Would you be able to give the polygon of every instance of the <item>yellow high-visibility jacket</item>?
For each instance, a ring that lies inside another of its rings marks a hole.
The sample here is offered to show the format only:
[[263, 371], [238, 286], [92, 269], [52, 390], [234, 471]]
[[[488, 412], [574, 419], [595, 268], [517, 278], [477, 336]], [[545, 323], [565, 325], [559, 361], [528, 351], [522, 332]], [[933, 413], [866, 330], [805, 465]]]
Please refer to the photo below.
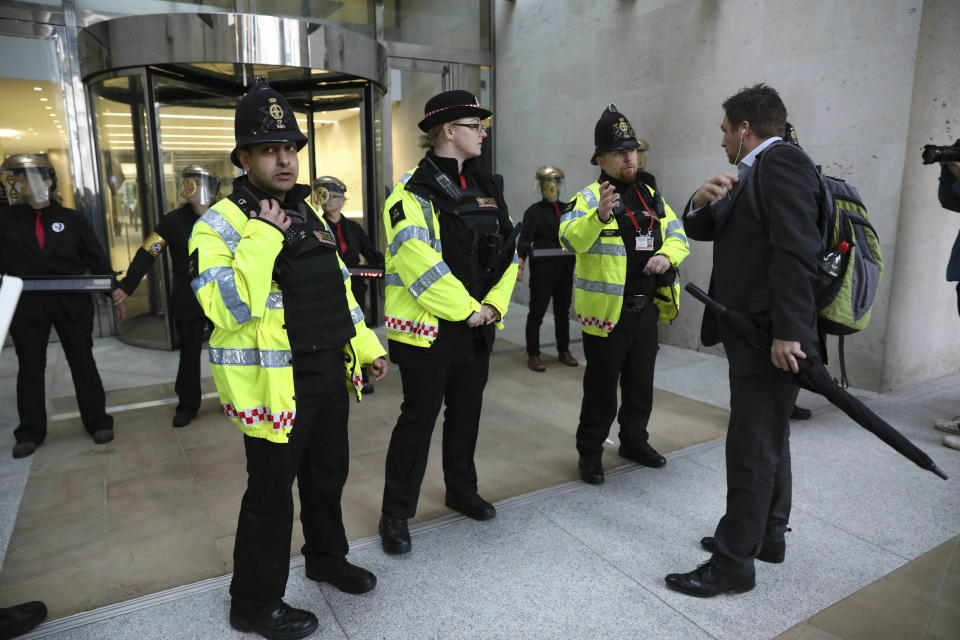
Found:
[[[515, 250], [512, 262], [499, 280], [480, 302], [473, 298], [459, 279], [454, 276], [443, 259], [438, 214], [431, 202], [407, 190], [406, 183], [417, 169], [413, 168], [402, 177], [385, 203], [384, 224], [386, 232], [385, 287], [385, 323], [389, 339], [421, 347], [430, 347], [439, 331], [438, 318], [451, 321], [462, 321], [481, 309], [482, 303], [496, 308], [502, 318], [506, 315], [517, 275], [517, 258]], [[502, 322], [497, 322], [497, 328], [503, 329]]]
[[[622, 309], [627, 263], [626, 252], [615, 215], [605, 224], [598, 215], [600, 183], [595, 181], [576, 195], [572, 208], [561, 217], [559, 236], [561, 244], [569, 250], [576, 252], [575, 285], [575, 311], [584, 333], [604, 337], [614, 328], [619, 320]], [[656, 253], [668, 258], [672, 266], [677, 267], [689, 253], [689, 245], [682, 224], [665, 201], [659, 227], [663, 246]], [[658, 288], [655, 303], [659, 309], [659, 322], [670, 322], [677, 316], [679, 308], [679, 277], [672, 285]], [[652, 197], [655, 191], [647, 185]], [[617, 232], [610, 235], [611, 228]], [[608, 234], [600, 235], [607, 229]]]
[[[274, 262], [282, 248], [283, 234], [271, 224], [249, 218], [231, 200], [224, 198], [212, 206], [195, 224], [188, 246], [190, 253], [197, 252], [197, 276], [190, 284], [204, 312], [215, 326], [209, 341], [210, 364], [224, 413], [247, 435], [281, 443], [286, 443], [295, 424], [296, 409], [290, 347], [284, 324], [283, 295], [272, 275]], [[346, 304], [351, 311], [355, 334], [344, 348], [348, 388], [352, 387], [360, 400], [361, 368], [386, 354], [376, 336], [365, 324], [363, 314], [352, 294], [348, 272], [340, 260], [345, 298], [330, 304]], [[307, 203], [310, 211], [329, 229], [321, 216]]]

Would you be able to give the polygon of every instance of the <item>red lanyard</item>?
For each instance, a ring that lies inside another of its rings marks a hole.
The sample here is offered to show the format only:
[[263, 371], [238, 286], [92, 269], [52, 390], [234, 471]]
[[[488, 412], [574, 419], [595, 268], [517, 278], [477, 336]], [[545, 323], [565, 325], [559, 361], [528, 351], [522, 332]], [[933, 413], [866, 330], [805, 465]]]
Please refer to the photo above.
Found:
[[[652, 230], [656, 217], [651, 210], [650, 210], [635, 183], [634, 188], [640, 200], [650, 217], [650, 222], [647, 235], [652, 235]], [[632, 211], [624, 205], [624, 208], [629, 216], [636, 230], [639, 232], [640, 228]]]
[[343, 232], [341, 223], [333, 223], [336, 230], [339, 242], [340, 251], [341, 257], [346, 251], [347, 247]]

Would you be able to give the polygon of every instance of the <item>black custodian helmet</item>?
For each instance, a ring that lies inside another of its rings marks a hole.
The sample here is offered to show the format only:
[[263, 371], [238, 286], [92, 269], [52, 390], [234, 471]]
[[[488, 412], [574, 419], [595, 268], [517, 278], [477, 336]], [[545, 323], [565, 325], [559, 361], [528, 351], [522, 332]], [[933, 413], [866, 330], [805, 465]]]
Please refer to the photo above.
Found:
[[300, 130], [294, 112], [289, 103], [282, 95], [270, 87], [264, 76], [257, 76], [254, 84], [238, 104], [235, 117], [235, 148], [231, 153], [231, 160], [235, 166], [241, 167], [237, 154], [238, 150], [250, 145], [266, 142], [295, 142], [299, 151], [306, 143], [307, 139]]
[[595, 126], [595, 150], [591, 158], [591, 164], [597, 165], [597, 156], [610, 151], [626, 149], [638, 149], [643, 146], [637, 139], [634, 130], [626, 116], [619, 112], [614, 104], [609, 104], [600, 117]]

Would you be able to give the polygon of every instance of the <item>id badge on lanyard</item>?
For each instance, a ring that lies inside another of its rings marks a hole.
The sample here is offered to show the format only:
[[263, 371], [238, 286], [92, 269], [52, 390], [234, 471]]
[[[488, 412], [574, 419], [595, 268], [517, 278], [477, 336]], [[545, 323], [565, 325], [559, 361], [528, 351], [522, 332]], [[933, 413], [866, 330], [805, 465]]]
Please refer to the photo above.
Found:
[[654, 239], [651, 233], [644, 234], [638, 231], [636, 238], [635, 251], [652, 251], [654, 248]]

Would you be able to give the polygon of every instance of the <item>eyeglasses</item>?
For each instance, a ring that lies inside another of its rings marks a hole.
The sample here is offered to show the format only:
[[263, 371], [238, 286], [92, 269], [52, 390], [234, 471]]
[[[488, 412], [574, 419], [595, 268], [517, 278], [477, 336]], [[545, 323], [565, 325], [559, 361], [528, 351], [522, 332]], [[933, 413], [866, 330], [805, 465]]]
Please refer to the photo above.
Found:
[[458, 126], [467, 127], [472, 129], [478, 134], [486, 132], [490, 129], [486, 126], [479, 123], [457, 123], [455, 122], [451, 125]]

